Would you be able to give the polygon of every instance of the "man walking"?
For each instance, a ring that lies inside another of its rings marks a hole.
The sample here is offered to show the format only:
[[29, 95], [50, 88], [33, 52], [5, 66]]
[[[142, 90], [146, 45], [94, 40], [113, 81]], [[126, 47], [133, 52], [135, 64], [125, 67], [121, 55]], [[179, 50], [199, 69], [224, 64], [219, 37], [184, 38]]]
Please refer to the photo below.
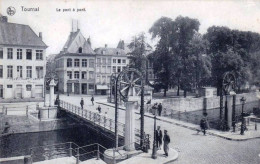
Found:
[[202, 131], [205, 136], [206, 134], [206, 130], [208, 127], [208, 123], [206, 119], [207, 118], [202, 118], [200, 122], [200, 126], [201, 130], [198, 130], [197, 134], [199, 134], [200, 131]]
[[99, 104], [98, 109], [99, 113], [101, 113], [101, 108]]
[[156, 135], [156, 144], [158, 149], [161, 150], [162, 138], [162, 131], [160, 130], [160, 126], [157, 126]]
[[94, 105], [94, 96], [92, 94], [91, 102], [92, 100], [92, 105]]
[[164, 130], [164, 135], [163, 139], [164, 143], [164, 150], [165, 154], [163, 154], [167, 157], [168, 157], [169, 147], [170, 140], [170, 136], [168, 135], [167, 130]]
[[163, 104], [159, 103], [158, 108], [158, 113], [160, 117], [161, 115], [162, 109], [162, 105]]
[[84, 103], [83, 97], [82, 99], [81, 97], [80, 106], [81, 104], [81, 109], [83, 109]]

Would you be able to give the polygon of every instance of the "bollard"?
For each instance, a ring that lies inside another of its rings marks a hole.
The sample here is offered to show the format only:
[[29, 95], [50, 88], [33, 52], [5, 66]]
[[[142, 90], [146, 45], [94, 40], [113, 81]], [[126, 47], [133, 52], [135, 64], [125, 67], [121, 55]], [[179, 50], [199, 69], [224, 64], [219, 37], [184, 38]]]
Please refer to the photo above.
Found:
[[77, 153], [76, 158], [77, 156], [76, 163], [77, 164], [79, 164], [79, 148], [77, 148]]
[[257, 130], [257, 123], [255, 118], [255, 130]]
[[28, 118], [28, 106], [27, 104], [26, 111], [26, 115]]
[[97, 160], [101, 159], [100, 158], [100, 157], [99, 150], [100, 152], [99, 148], [99, 144], [97, 144]]
[[71, 158], [72, 154], [72, 143], [70, 141], [69, 150], [69, 155]]

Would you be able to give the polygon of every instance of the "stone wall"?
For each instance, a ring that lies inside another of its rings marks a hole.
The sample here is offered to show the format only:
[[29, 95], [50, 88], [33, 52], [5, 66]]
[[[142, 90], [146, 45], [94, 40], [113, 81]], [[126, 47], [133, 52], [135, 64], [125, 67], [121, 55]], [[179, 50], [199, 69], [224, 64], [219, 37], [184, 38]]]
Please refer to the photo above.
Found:
[[[205, 98], [202, 97], [198, 98], [173, 98], [163, 99], [153, 100], [152, 104], [153, 103], [158, 102], [158, 103], [162, 103], [163, 107], [167, 109], [167, 111], [170, 110], [178, 111], [183, 112], [191, 112], [196, 111], [203, 110], [204, 106], [206, 106], [206, 109], [210, 109], [219, 108], [220, 101], [220, 97], [218, 95], [217, 97]], [[255, 102], [260, 101], [260, 93], [258, 92], [250, 92], [252, 93], [248, 93], [238, 94], [236, 96], [236, 105], [241, 105], [240, 99], [243, 97], [247, 98], [246, 99], [246, 103], [253, 107], [255, 107]], [[225, 101], [225, 96], [224, 99], [223, 101]], [[254, 103], [253, 104], [253, 105], [250, 104]]]

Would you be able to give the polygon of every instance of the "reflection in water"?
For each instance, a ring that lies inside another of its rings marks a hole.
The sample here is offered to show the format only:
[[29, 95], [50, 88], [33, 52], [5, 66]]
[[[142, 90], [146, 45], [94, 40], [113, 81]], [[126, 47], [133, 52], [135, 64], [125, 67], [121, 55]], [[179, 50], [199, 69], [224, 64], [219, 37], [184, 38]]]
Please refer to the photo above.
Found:
[[[57, 144], [58, 143], [73, 142], [80, 146], [82, 146], [94, 143], [98, 143], [108, 148], [113, 147], [113, 140], [105, 135], [94, 130], [86, 126], [79, 126], [81, 127], [70, 129], [60, 130], [45, 132], [34, 133], [18, 134], [13, 134], [6, 136], [0, 137], [0, 158], [7, 157], [17, 156], [22, 155], [29, 155], [30, 151], [29, 149], [33, 147], [37, 147], [33, 149], [33, 162], [46, 159], [53, 158], [56, 156], [67, 156], [69, 152], [68, 147], [69, 149], [69, 144], [66, 145], [62, 145], [62, 148], [57, 146], [53, 147], [39, 147], [40, 146]], [[64, 150], [64, 146], [68, 149]], [[75, 152], [72, 153], [75, 154]]]

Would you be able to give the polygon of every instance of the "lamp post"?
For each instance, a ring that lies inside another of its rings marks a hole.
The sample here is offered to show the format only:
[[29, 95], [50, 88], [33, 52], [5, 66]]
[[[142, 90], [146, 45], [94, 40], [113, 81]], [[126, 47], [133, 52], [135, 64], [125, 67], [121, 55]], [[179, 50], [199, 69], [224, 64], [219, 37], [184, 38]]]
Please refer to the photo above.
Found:
[[154, 119], [154, 139], [153, 144], [152, 157], [153, 159], [157, 159], [157, 153], [156, 138], [156, 116], [157, 110], [155, 110]]
[[242, 119], [241, 126], [241, 130], [240, 134], [243, 135], [244, 135], [245, 126], [244, 117], [244, 105], [246, 101], [246, 100], [243, 96], [240, 100], [242, 104], [242, 110], [241, 115]]

